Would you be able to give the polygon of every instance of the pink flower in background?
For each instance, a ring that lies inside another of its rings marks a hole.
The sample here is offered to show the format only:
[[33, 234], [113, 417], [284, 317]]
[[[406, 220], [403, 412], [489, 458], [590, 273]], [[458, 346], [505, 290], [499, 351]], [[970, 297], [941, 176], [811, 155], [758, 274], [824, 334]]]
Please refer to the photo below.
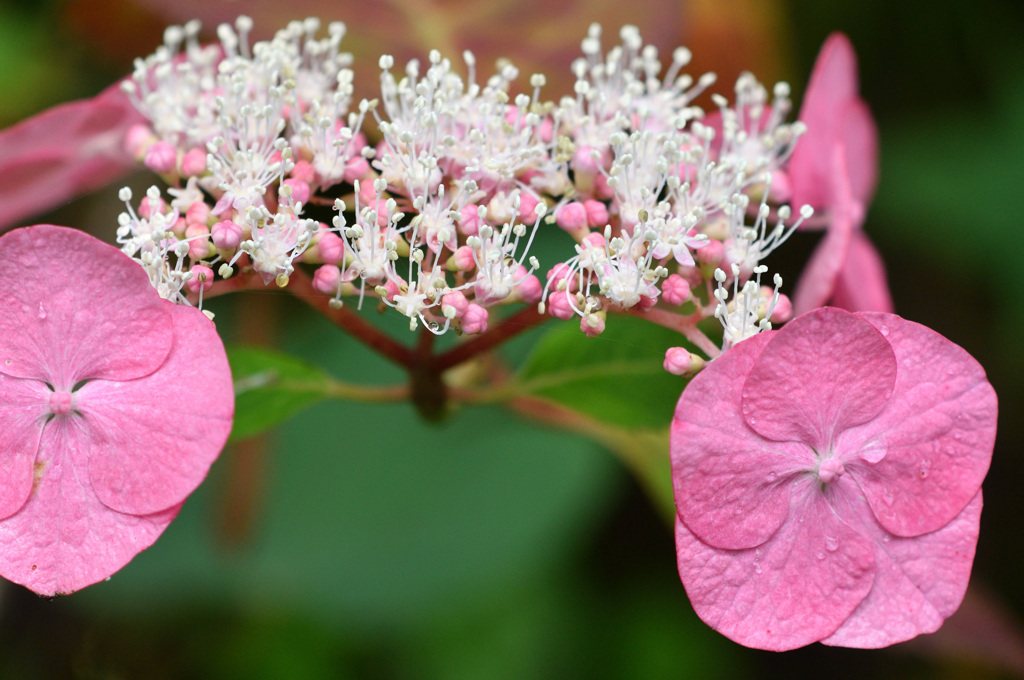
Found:
[[119, 82], [95, 97], [57, 106], [0, 132], [0, 203], [4, 211], [0, 215], [0, 228], [7, 227], [21, 220], [54, 208], [76, 197], [104, 186], [130, 173], [137, 163], [124, 149], [125, 135], [130, 127], [145, 120], [121, 90]]
[[76, 230], [42, 224], [0, 236], [0, 425], [4, 433], [0, 448], [0, 574], [43, 595], [69, 593], [110, 576], [156, 540], [207, 473], [230, 433], [234, 407], [231, 377], [224, 350], [213, 324], [200, 311], [161, 300], [143, 269], [118, 250]]
[[819, 245], [801, 278], [794, 297], [794, 304], [798, 315], [831, 301], [852, 311], [893, 311], [881, 258], [860, 228], [875, 190], [878, 172], [878, 138], [876, 126], [866, 103], [859, 97], [856, 56], [848, 39], [843, 34], [833, 33], [826, 41], [817, 59], [798, 118], [807, 125], [807, 132], [800, 138], [786, 168], [792, 189], [792, 205], [808, 204], [827, 213], [829, 224], [828, 234]]
[[886, 313], [852, 313], [824, 307], [799, 317], [779, 331], [768, 331], [736, 345], [694, 378], [679, 401], [671, 433], [671, 455], [677, 509], [676, 535], [680, 575], [696, 612], [706, 623], [742, 645], [781, 651], [815, 642], [854, 647], [881, 647], [934, 631], [958, 608], [967, 585], [976, 545], [982, 500], [980, 486], [989, 466], [996, 429], [996, 396], [980, 365], [962, 349], [927, 328]]

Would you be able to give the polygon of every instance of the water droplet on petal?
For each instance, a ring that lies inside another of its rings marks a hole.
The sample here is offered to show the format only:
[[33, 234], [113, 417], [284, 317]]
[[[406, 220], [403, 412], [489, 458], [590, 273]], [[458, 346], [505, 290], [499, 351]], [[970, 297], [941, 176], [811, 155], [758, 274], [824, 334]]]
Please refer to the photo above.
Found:
[[890, 542], [890, 536], [887, 534], [883, 534], [882, 540], [886, 543]]
[[819, 551], [816, 555], [817, 559], [822, 560], [825, 558], [825, 554], [824, 553]]
[[760, 565], [760, 564], [755, 562], [754, 567], [755, 573], [760, 574], [762, 573], [762, 569]]
[[777, 478], [777, 473], [773, 471], [767, 474], [767, 477], [768, 481], [773, 481]]
[[46, 319], [47, 315], [46, 311], [41, 302], [38, 304], [37, 317], [41, 320]]
[[13, 361], [12, 359], [7, 359], [5, 362], [6, 365], [12, 365]]
[[839, 542], [837, 538], [829, 536], [826, 536], [825, 541], [825, 546], [828, 551], [833, 552], [837, 550], [839, 546]]
[[879, 329], [883, 336], [888, 336], [889, 332], [889, 328], [885, 325], [881, 325]]

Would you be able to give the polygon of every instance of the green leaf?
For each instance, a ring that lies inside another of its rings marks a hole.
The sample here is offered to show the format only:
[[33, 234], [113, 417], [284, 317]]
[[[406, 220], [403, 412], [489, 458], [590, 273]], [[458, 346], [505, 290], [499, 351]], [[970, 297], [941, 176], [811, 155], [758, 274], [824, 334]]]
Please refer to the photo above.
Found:
[[687, 381], [664, 370], [663, 363], [666, 348], [688, 344], [680, 334], [640, 319], [626, 316], [613, 316], [608, 319], [606, 330], [596, 338], [589, 338], [577, 329], [564, 325], [551, 329], [539, 342], [520, 373], [519, 391], [549, 399], [606, 422], [631, 428], [664, 428], [671, 420], [675, 405]]
[[264, 348], [235, 346], [227, 351], [234, 379], [236, 402], [235, 419], [230, 441], [247, 438], [276, 426], [298, 412], [315, 403], [334, 396], [334, 381], [325, 372], [302, 360], [281, 352]]

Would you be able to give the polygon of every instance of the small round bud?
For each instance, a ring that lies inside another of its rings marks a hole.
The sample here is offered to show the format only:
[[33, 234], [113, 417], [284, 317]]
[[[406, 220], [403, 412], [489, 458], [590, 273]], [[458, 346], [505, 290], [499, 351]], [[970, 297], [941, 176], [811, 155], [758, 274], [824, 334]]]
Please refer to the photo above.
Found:
[[161, 174], [169, 173], [175, 170], [177, 158], [177, 153], [174, 147], [167, 142], [157, 141], [151, 145], [146, 151], [144, 158], [144, 165], [152, 171]]
[[312, 284], [315, 289], [326, 294], [334, 294], [341, 280], [341, 271], [335, 264], [325, 264], [317, 269], [314, 274]]
[[181, 163], [181, 174], [185, 177], [202, 175], [207, 169], [207, 153], [204, 149], [194, 148], [184, 154]]
[[230, 220], [224, 220], [213, 225], [211, 232], [211, 237], [214, 244], [218, 249], [225, 250], [234, 250], [238, 248], [242, 238], [242, 230], [241, 226]]
[[677, 305], [681, 305], [690, 299], [692, 293], [689, 283], [681, 276], [677, 274], [671, 274], [661, 285], [662, 298], [670, 304]]
[[189, 271], [191, 275], [186, 282], [187, 289], [193, 293], [197, 293], [201, 290], [205, 292], [212, 288], [214, 280], [214, 273], [209, 267], [202, 265], [193, 265]]
[[586, 229], [588, 225], [587, 213], [583, 204], [575, 201], [564, 205], [556, 212], [556, 221], [559, 227], [567, 231], [578, 231], [582, 229]]
[[482, 333], [487, 330], [487, 325], [489, 313], [484, 307], [474, 304], [469, 304], [462, 318], [462, 331], [466, 334], [477, 334]]

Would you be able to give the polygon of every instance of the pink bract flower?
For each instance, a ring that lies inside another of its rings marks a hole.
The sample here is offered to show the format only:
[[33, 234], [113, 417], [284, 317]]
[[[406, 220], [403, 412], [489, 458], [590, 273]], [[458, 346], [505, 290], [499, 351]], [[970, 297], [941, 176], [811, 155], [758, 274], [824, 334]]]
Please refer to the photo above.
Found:
[[230, 433], [234, 407], [230, 370], [214, 325], [198, 309], [175, 305], [160, 298], [143, 269], [117, 249], [79, 231], [47, 224], [12, 231], [0, 238], [0, 426], [5, 434], [0, 443], [0, 574], [43, 595], [69, 593], [110, 576], [156, 540], [206, 474]]
[[[869, 109], [859, 95], [856, 56], [848, 39], [843, 34], [833, 33], [826, 41], [815, 64], [798, 119], [807, 125], [807, 132], [800, 139], [787, 165], [787, 171], [792, 188], [792, 205], [808, 204], [828, 215], [829, 232], [816, 249], [798, 285], [793, 301], [798, 314], [822, 305], [830, 300], [853, 311], [880, 311], [891, 312], [893, 308], [880, 256], [860, 228], [877, 185], [878, 167], [878, 131]], [[877, 265], [861, 269], [866, 259]]]
[[885, 646], [934, 630], [960, 606], [968, 581], [976, 545], [982, 501], [980, 486], [989, 466], [996, 429], [996, 396], [980, 365], [959, 347], [929, 329], [887, 313], [854, 313], [823, 307], [797, 318], [779, 331], [764, 332], [733, 347], [690, 382], [678, 405], [671, 433], [672, 468], [678, 513], [676, 531], [679, 572], [694, 608], [706, 623], [735, 641], [751, 647], [782, 651], [813, 643], [869, 648]]
[[135, 168], [135, 161], [123, 148], [126, 133], [131, 126], [145, 120], [121, 90], [119, 82], [93, 98], [59, 105], [0, 132], [0, 205], [4, 206], [0, 218], [0, 229], [9, 226], [25, 218], [53, 208], [80, 195], [99, 188], [128, 174]]

